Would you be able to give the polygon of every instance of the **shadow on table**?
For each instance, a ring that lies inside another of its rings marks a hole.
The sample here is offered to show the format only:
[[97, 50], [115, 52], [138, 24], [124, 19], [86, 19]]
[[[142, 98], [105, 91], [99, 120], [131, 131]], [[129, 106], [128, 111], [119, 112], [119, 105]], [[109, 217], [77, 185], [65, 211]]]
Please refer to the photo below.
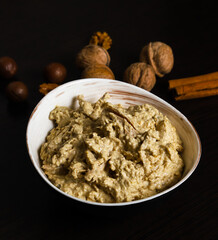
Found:
[[[98, 219], [103, 219], [107, 218], [108, 220], [116, 218], [117, 219], [126, 218], [140, 214], [152, 211], [152, 207], [154, 210], [160, 205], [164, 204], [165, 198], [164, 196], [145, 202], [130, 205], [122, 206], [114, 207], [116, 206], [98, 206], [75, 201], [69, 198], [69, 199], [62, 196], [56, 195], [56, 200], [55, 198], [54, 205], [58, 202], [58, 206], [52, 206], [49, 212], [49, 219], [52, 219], [52, 217], [60, 219], [72, 219], [72, 217], [75, 219], [84, 221], [84, 216], [87, 222]], [[55, 211], [51, 211], [53, 207], [54, 207]]]

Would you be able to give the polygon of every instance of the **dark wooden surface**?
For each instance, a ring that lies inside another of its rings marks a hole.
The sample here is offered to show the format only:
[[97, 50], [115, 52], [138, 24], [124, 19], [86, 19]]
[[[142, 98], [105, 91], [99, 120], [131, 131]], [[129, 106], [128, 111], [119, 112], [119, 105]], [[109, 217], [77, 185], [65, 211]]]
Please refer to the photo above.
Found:
[[[218, 148], [218, 96], [179, 102], [175, 102], [168, 90], [168, 80], [197, 75], [218, 71], [218, 44], [217, 31], [218, 21], [215, 1], [135, 1], [129, 2], [109, 1], [35, 1], [2, 1], [0, 3], [0, 56], [11, 56], [16, 60], [19, 70], [14, 79], [23, 81], [28, 85], [30, 95], [27, 102], [19, 105], [9, 103], [4, 93], [5, 82], [1, 79], [0, 88], [1, 159], [0, 164], [0, 239], [128, 239], [165, 240], [202, 239], [213, 240], [218, 239], [217, 218], [218, 205], [217, 190]], [[196, 170], [190, 178], [177, 189], [160, 198], [140, 204], [121, 208], [108, 208], [89, 206], [76, 202], [63, 196], [52, 189], [43, 181], [34, 168], [29, 158], [26, 147], [25, 136], [28, 119], [34, 107], [42, 97], [38, 91], [38, 86], [43, 82], [42, 71], [46, 64], [55, 61], [61, 62], [67, 67], [68, 73], [66, 82], [80, 78], [80, 72], [75, 65], [75, 56], [80, 49], [87, 44], [92, 33], [99, 30], [108, 32], [114, 41], [110, 52], [111, 58], [111, 67], [117, 79], [122, 81], [123, 73], [126, 67], [132, 63], [137, 62], [141, 48], [150, 41], [162, 41], [172, 46], [175, 58], [175, 64], [172, 72], [161, 79], [157, 79], [157, 83], [152, 92], [165, 100], [174, 106], [190, 120], [199, 134], [202, 144], [202, 157]]]

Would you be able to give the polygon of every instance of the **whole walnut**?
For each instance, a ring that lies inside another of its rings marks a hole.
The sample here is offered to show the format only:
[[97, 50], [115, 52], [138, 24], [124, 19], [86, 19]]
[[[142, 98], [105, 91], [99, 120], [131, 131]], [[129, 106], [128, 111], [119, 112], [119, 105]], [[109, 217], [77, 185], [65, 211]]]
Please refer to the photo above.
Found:
[[90, 44], [86, 46], [77, 54], [76, 61], [77, 66], [81, 68], [85, 68], [90, 65], [97, 64], [103, 64], [107, 66], [109, 66], [110, 62], [110, 56], [106, 49], [103, 48], [97, 45], [91, 44]]
[[149, 44], [142, 48], [140, 55], [140, 61], [150, 64], [153, 68], [155, 72], [159, 77], [163, 77], [163, 76], [171, 71], [173, 67], [174, 63], [174, 59], [173, 52], [171, 48], [171, 47], [164, 43], [160, 42], [150, 42]]
[[146, 90], [150, 91], [154, 86], [156, 82], [156, 80], [155, 73], [153, 69], [150, 65], [143, 62], [138, 62], [140, 63], [134, 63], [132, 64], [125, 70], [124, 75], [124, 81], [128, 82], [129, 83], [145, 89]]
[[101, 64], [93, 64], [95, 65], [90, 65], [84, 69], [81, 75], [82, 78], [100, 78], [111, 79], [115, 79], [115, 77], [111, 69], [105, 65]]

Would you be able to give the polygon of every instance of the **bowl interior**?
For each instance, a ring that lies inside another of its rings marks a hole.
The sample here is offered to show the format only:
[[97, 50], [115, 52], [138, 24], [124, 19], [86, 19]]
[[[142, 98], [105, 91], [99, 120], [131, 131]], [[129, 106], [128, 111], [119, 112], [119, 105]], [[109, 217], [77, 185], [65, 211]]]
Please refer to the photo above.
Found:
[[[80, 80], [77, 80], [64, 84], [47, 94], [39, 103], [34, 110], [30, 118], [27, 129], [27, 145], [30, 157], [35, 167], [42, 177], [49, 183], [49, 181], [40, 167], [39, 150], [42, 143], [44, 142], [49, 130], [53, 128], [53, 124], [49, 119], [49, 113], [57, 106], [70, 106], [77, 107], [77, 102], [74, 101], [77, 95], [84, 95], [86, 101], [96, 102], [106, 91], [110, 94], [111, 98], [109, 101], [113, 103], [121, 103], [123, 106], [136, 105], [147, 103], [152, 105], [158, 109], [171, 120], [183, 142], [184, 147], [183, 156], [185, 167], [182, 179], [176, 185], [165, 191], [154, 196], [163, 194], [176, 187], [189, 177], [196, 167], [199, 161], [201, 153], [201, 147], [199, 138], [194, 128], [184, 115], [163, 100], [147, 91], [132, 85], [120, 81], [100, 79], [84, 79]], [[143, 200], [149, 200], [151, 197]], [[55, 188], [52, 184], [50, 184]]]

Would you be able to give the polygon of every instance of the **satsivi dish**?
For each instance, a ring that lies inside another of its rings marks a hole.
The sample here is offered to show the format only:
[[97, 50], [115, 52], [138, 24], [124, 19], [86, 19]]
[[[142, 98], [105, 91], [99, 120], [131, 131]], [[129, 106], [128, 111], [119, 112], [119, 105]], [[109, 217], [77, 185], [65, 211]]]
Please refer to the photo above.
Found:
[[[49, 93], [37, 104], [30, 117], [27, 128], [26, 137], [28, 151], [32, 162], [37, 171], [44, 180], [53, 188], [57, 191], [68, 197], [81, 202], [101, 206], [122, 206], [134, 204], [147, 201], [158, 197], [176, 188], [189, 178], [196, 168], [199, 162], [201, 154], [201, 145], [200, 140], [196, 131], [192, 125], [185, 116], [165, 101], [151, 93], [143, 89], [130, 84], [115, 80], [99, 79], [82, 79], [69, 82], [60, 86]], [[82, 200], [67, 194], [56, 187], [51, 183], [43, 171], [40, 166], [39, 149], [49, 131], [53, 128], [53, 124], [49, 119], [49, 113], [54, 109], [56, 105], [63, 106], [72, 106], [72, 99], [78, 95], [83, 94], [86, 101], [94, 102], [98, 100], [107, 91], [111, 96], [110, 102], [115, 103], [119, 103], [125, 106], [136, 104], [138, 105], [146, 103], [153, 105], [171, 120], [172, 124], [176, 127], [177, 131], [183, 142], [184, 146], [183, 157], [185, 164], [184, 172], [181, 180], [170, 188], [153, 196], [147, 198], [129, 202], [119, 203], [99, 203]]]

